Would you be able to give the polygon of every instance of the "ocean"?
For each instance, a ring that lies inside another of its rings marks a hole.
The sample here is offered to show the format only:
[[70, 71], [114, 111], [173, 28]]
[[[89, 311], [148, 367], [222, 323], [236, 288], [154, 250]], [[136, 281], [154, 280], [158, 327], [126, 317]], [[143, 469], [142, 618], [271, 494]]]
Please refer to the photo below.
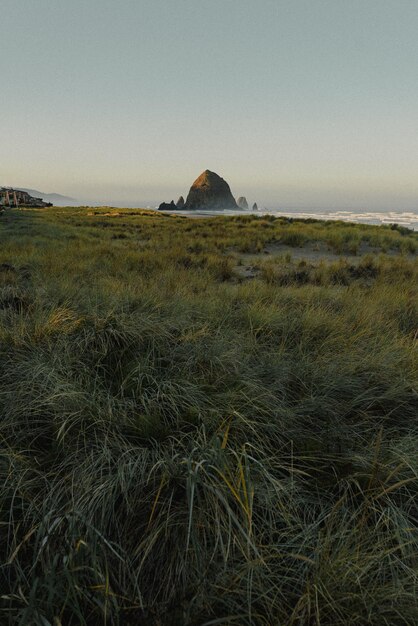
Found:
[[187, 211], [183, 210], [175, 211], [171, 211], [183, 215], [188, 215], [196, 217], [205, 216], [250, 214], [265, 215], [273, 215], [300, 218], [310, 218], [324, 220], [337, 220], [348, 221], [358, 223], [382, 225], [383, 224], [397, 224], [418, 231], [418, 211], [379, 211], [357, 210], [333, 210], [281, 208], [261, 208], [256, 211], [250, 210], [197, 211]]

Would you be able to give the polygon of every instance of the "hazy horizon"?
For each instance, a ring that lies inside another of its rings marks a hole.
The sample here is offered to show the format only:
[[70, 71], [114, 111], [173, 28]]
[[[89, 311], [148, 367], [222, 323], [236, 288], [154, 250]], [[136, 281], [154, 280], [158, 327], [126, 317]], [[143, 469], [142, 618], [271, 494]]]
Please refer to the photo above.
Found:
[[285, 1], [219, 0], [135, 1], [95, 0], [61, 3], [51, 0], [4, 0], [2, 7], [2, 51], [0, 69], [9, 94], [2, 99], [0, 123], [4, 149], [0, 165], [0, 185], [21, 186], [71, 196], [84, 202], [135, 205], [153, 204], [185, 196], [194, 179], [206, 168], [215, 171], [229, 182], [233, 193], [261, 206], [335, 209], [418, 210], [418, 85], [416, 80], [418, 52], [418, 4], [413, 0], [353, 0]]
[[[323, 210], [334, 210], [399, 211], [411, 211], [418, 214], [418, 202], [409, 206], [407, 202], [391, 202], [387, 195], [383, 198], [384, 202], [379, 204], [377, 199], [370, 196], [368, 202], [366, 196], [360, 197], [357, 203], [346, 199], [342, 193], [339, 201], [334, 201], [334, 195], [332, 190], [327, 190], [328, 194], [318, 192], [313, 189], [306, 193], [309, 201], [303, 202], [304, 194], [300, 193], [300, 189], [294, 189], [284, 190], [280, 199], [271, 198], [261, 190], [259, 195], [236, 192], [232, 184], [231, 189], [235, 199], [244, 194], [250, 207], [256, 202], [259, 208], [274, 209], [294, 209], [318, 211]], [[113, 191], [109, 188], [109, 193], [101, 192], [84, 195], [78, 195], [70, 190], [54, 189], [42, 189], [16, 184], [12, 185], [6, 184], [17, 189], [35, 190], [41, 194], [57, 194], [70, 197], [80, 204], [85, 204], [133, 208], [138, 207], [155, 207], [164, 201], [169, 202], [174, 199], [175, 203], [181, 194], [186, 199], [190, 184], [184, 190], [174, 187], [170, 188], [150, 189], [144, 192], [145, 187], [137, 189], [119, 188], [115, 185]], [[300, 198], [299, 203], [296, 198]]]

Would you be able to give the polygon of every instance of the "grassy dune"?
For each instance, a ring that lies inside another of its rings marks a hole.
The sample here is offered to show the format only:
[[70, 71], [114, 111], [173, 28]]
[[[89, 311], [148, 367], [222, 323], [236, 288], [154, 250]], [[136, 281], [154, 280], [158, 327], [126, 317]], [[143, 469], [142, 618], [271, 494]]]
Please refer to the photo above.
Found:
[[0, 216], [0, 591], [0, 623], [38, 626], [119, 625], [169, 626], [215, 624], [294, 626], [411, 625], [418, 623], [418, 518], [417, 263], [418, 234], [399, 228], [243, 216], [190, 219], [140, 211], [81, 208], [11, 211]]

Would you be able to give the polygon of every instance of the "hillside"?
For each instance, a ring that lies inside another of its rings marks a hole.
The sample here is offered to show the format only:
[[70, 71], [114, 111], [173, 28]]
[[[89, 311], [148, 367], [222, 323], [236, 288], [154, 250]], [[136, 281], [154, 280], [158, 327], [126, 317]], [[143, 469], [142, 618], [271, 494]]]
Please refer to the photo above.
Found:
[[32, 189], [23, 188], [18, 188], [35, 197], [41, 197], [45, 202], [49, 202], [56, 206], [76, 206], [80, 203], [76, 199], [63, 195], [55, 193], [45, 193], [41, 191]]

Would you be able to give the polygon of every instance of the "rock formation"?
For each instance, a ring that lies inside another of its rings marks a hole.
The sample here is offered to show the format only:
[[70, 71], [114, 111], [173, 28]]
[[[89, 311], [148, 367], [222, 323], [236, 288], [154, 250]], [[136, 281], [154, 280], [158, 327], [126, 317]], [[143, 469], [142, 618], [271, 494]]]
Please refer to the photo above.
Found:
[[176, 204], [176, 207], [179, 209], [183, 209], [185, 204], [185, 200], [184, 200], [183, 196], [180, 196]]
[[237, 201], [238, 207], [244, 210], [248, 210], [248, 203], [245, 197], [239, 197]]
[[158, 210], [167, 211], [176, 210], [177, 208], [173, 200], [169, 203], [164, 202], [159, 205]]
[[252, 210], [258, 210], [258, 206], [256, 202], [255, 201], [252, 207]]
[[215, 173], [206, 169], [194, 182], [189, 191], [184, 208], [187, 209], [206, 209], [211, 210], [236, 209], [237, 205], [227, 182]]

